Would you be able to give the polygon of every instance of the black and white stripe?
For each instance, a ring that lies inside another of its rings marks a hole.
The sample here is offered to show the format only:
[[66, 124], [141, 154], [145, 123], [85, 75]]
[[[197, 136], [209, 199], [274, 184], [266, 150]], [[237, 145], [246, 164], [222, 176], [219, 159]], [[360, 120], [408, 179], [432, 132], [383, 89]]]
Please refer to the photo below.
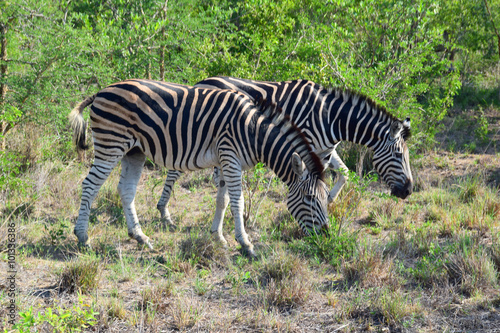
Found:
[[85, 148], [85, 126], [82, 115], [84, 108], [91, 104], [90, 118], [94, 144], [95, 159], [90, 171], [83, 183], [82, 200], [75, 231], [80, 243], [87, 243], [90, 207], [100, 187], [118, 162], [122, 160], [122, 170], [118, 187], [127, 221], [129, 236], [151, 247], [148, 237], [143, 234], [136, 215], [134, 201], [137, 186], [146, 157], [170, 170], [187, 171], [219, 166], [221, 170], [218, 198], [222, 215], [229, 200], [235, 221], [236, 238], [247, 252], [253, 255], [253, 247], [243, 227], [243, 197], [241, 187], [242, 170], [249, 169], [259, 162], [267, 164], [289, 188], [287, 201], [290, 212], [301, 224], [304, 229], [320, 229], [328, 223], [326, 210], [328, 190], [323, 180], [323, 167], [319, 158], [311, 149], [304, 135], [274, 105], [256, 106], [251, 99], [243, 94], [226, 90], [215, 90], [147, 80], [128, 80], [111, 85], [78, 105], [69, 116], [75, 132], [75, 141], [80, 148]]
[[[254, 99], [266, 99], [279, 105], [283, 110], [304, 133], [316, 153], [324, 159], [328, 168], [341, 169], [339, 179], [329, 194], [329, 202], [334, 200], [347, 180], [347, 168], [338, 155], [335, 149], [340, 141], [348, 141], [364, 145], [374, 151], [373, 164], [376, 170], [385, 182], [390, 186], [392, 194], [405, 199], [412, 191], [413, 182], [410, 168], [408, 151], [405, 141], [410, 135], [410, 123], [409, 118], [402, 122], [391, 115], [384, 109], [368, 98], [349, 90], [327, 89], [309, 80], [298, 80], [282, 82], [272, 82], [256, 81], [227, 77], [212, 77], [198, 83], [194, 86], [216, 89], [228, 89], [241, 92]], [[181, 173], [170, 171], [162, 195], [157, 206], [164, 220], [170, 223], [170, 217], [167, 207], [171, 187]], [[212, 231], [216, 230], [216, 226], [212, 225]]]

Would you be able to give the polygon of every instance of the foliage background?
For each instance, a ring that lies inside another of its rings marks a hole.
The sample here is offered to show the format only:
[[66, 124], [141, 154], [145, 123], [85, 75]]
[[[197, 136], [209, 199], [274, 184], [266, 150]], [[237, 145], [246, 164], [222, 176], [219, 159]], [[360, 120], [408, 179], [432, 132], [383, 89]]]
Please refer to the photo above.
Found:
[[[299, 78], [310, 79], [323, 85], [347, 87], [364, 93], [386, 107], [399, 117], [410, 116], [415, 129], [414, 150], [432, 148], [435, 136], [441, 129], [440, 122], [457, 100], [463, 104], [486, 105], [499, 104], [499, 76], [487, 79], [487, 73], [498, 66], [500, 47], [497, 29], [500, 23], [500, 1], [369, 0], [365, 1], [337, 0], [276, 1], [262, 0], [233, 1], [229, 0], [183, 0], [174, 2], [154, 0], [61, 1], [49, 0], [1, 0], [0, 5], [1, 48], [0, 59], [0, 135], [2, 140], [0, 186], [15, 185], [14, 176], [41, 160], [66, 160], [74, 158], [66, 118], [73, 105], [111, 83], [133, 77], [148, 78], [192, 85], [198, 81], [213, 75], [228, 75], [253, 79], [276, 81]], [[26, 128], [37, 128], [36, 140], [27, 136]], [[33, 147], [16, 141], [23, 136]]]

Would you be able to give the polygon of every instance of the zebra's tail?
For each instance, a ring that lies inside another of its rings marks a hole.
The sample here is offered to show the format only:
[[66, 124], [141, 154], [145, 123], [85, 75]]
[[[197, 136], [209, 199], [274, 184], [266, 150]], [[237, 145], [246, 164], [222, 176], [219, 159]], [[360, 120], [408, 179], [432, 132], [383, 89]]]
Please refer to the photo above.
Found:
[[82, 115], [84, 109], [94, 101], [96, 95], [91, 96], [87, 98], [80, 103], [73, 109], [69, 115], [69, 120], [70, 124], [74, 131], [74, 135], [73, 140], [78, 150], [86, 150], [89, 148], [86, 142], [86, 123]]

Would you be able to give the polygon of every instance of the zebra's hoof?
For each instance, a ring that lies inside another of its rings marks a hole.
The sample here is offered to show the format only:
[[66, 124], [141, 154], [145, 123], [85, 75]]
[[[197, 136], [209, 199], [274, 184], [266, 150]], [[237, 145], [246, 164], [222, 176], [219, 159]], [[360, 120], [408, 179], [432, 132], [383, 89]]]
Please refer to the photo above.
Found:
[[149, 250], [153, 250], [153, 247], [149, 240], [147, 241], [142, 243], [138, 242], [138, 247], [139, 249], [143, 249], [146, 245], [149, 249]]
[[228, 249], [228, 244], [225, 238], [221, 235], [219, 235], [217, 231], [211, 231], [211, 236], [214, 241], [220, 244], [221, 244], [224, 249]]
[[168, 230], [169, 232], [173, 232], [177, 230], [177, 226], [173, 223], [171, 219], [169, 218], [162, 217], [163, 223], [162, 222], [162, 227], [163, 231], [167, 231]]
[[141, 234], [134, 236], [134, 237], [140, 246], [144, 246], [144, 245], [148, 246], [148, 247], [151, 251], [153, 248], [152, 244], [150, 242], [149, 237], [148, 237], [143, 234]]
[[79, 251], [83, 253], [87, 252], [93, 249], [92, 248], [90, 245], [91, 244], [86, 243], [78, 242], [77, 246]]
[[250, 259], [253, 260], [253, 259], [257, 259], [257, 255], [253, 249], [254, 248], [250, 248], [246, 249], [242, 249], [242, 253]]
[[86, 231], [78, 230], [75, 227], [74, 231], [74, 235], [77, 237], [79, 245], [80, 244], [85, 244], [87, 243], [89, 238], [87, 233]]

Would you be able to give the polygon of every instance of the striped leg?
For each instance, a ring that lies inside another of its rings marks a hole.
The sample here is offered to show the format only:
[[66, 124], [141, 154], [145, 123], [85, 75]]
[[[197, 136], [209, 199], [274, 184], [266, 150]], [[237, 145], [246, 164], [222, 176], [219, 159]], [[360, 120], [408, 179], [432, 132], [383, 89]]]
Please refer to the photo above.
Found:
[[221, 163], [222, 173], [224, 177], [225, 184], [229, 193], [229, 197], [231, 205], [231, 210], [235, 224], [235, 237], [242, 247], [242, 251], [252, 257], [256, 256], [253, 248], [253, 244], [249, 241], [248, 236], [244, 228], [243, 218], [244, 200], [242, 189], [242, 171], [238, 160], [234, 159], [230, 160], [228, 156], [225, 154], [224, 159]]
[[128, 229], [128, 236], [137, 240], [139, 244], [146, 244], [151, 250], [152, 247], [147, 236], [143, 234], [137, 216], [134, 203], [137, 186], [140, 179], [146, 157], [144, 153], [138, 149], [134, 149], [122, 158], [122, 166], [120, 180], [118, 185], [118, 189], [121, 199], [125, 216], [126, 218]]
[[162, 193], [157, 205], [157, 209], [159, 210], [161, 215], [161, 219], [163, 223], [163, 228], [167, 229], [167, 225], [170, 231], [174, 231], [176, 229], [176, 225], [172, 221], [167, 207], [173, 187], [175, 183], [180, 177], [182, 173], [181, 171], [173, 170], [169, 170], [167, 176]]
[[215, 215], [213, 221], [211, 229], [211, 234], [218, 238], [216, 239], [225, 245], [223, 246], [227, 246], [227, 242], [224, 237], [222, 230], [223, 224], [223, 220], [225, 213], [227, 207], [229, 203], [229, 196], [226, 184], [222, 173], [219, 168], [214, 168], [214, 181], [216, 182], [218, 189], [217, 194]]
[[336, 150], [333, 150], [331, 154], [330, 160], [328, 162], [328, 167], [335, 170], [340, 170], [339, 174], [339, 178], [330, 192], [328, 198], [328, 202], [334, 201], [338, 196], [340, 191], [348, 179], [348, 172], [349, 170], [337, 154]]
[[88, 240], [88, 225], [91, 206], [100, 188], [120, 159], [110, 162], [101, 160], [96, 158], [87, 176], [82, 184], [82, 195], [81, 204], [77, 221], [74, 229], [74, 233], [77, 237], [80, 245], [85, 245]]

